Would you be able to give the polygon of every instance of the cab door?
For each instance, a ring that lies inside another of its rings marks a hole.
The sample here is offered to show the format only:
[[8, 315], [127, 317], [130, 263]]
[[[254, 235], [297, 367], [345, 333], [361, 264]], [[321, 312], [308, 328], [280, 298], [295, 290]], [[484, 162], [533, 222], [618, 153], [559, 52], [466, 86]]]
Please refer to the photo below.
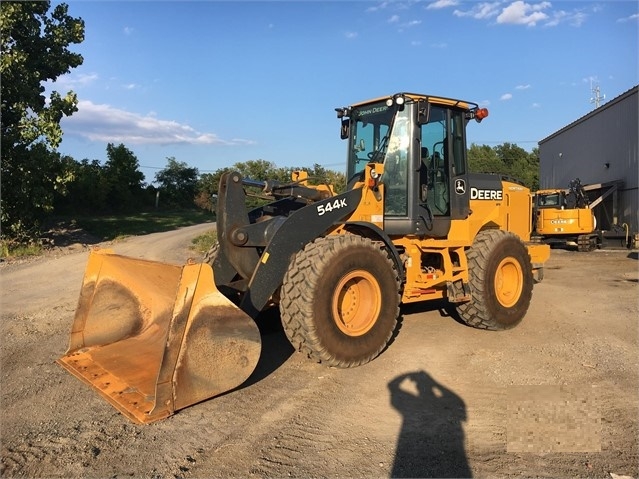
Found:
[[468, 177], [466, 139], [466, 120], [464, 111], [454, 110], [449, 110], [448, 133], [448, 137], [449, 151], [452, 152], [449, 159], [451, 193], [450, 191], [450, 219], [464, 219], [468, 217], [470, 213], [470, 189]]
[[464, 112], [440, 106], [431, 105], [427, 122], [420, 124], [421, 165], [419, 175], [417, 216], [422, 225], [423, 234], [436, 237], [447, 237], [452, 220], [468, 217], [469, 211], [469, 192], [466, 163], [465, 126]]

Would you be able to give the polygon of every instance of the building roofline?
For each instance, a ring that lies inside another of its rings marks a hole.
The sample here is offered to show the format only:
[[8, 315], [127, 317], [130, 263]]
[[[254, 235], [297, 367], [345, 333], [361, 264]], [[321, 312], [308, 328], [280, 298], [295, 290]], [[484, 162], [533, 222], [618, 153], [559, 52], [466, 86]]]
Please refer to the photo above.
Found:
[[614, 98], [600, 107], [579, 118], [555, 132], [539, 141], [539, 145], [568, 130], [580, 123], [594, 116], [603, 110], [610, 108], [615, 104], [635, 94], [639, 91], [639, 85], [636, 85], [625, 92]]

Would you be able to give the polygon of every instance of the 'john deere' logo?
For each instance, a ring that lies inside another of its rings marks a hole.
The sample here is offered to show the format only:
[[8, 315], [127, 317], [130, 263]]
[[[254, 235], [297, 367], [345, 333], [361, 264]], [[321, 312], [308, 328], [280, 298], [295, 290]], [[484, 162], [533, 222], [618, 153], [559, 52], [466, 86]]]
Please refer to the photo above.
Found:
[[456, 194], [461, 195], [462, 195], [466, 192], [466, 188], [465, 181], [462, 179], [457, 179], [455, 182], [455, 190]]

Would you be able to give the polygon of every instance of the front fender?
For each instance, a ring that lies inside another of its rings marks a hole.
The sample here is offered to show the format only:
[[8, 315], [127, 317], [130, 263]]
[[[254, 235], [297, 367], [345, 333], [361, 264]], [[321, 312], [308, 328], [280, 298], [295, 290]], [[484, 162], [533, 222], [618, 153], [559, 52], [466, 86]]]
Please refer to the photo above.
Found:
[[281, 286], [284, 276], [293, 257], [309, 243], [325, 234], [333, 225], [341, 223], [357, 209], [362, 196], [362, 189], [358, 188], [308, 205], [293, 212], [279, 227], [264, 250], [250, 279], [247, 291], [244, 295], [239, 307], [254, 319], [268, 302], [275, 291]]

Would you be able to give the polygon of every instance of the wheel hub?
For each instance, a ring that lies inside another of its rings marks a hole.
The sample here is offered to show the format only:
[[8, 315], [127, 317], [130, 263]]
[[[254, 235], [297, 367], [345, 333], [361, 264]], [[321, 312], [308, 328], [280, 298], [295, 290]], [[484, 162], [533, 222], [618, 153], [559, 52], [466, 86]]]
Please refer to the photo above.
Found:
[[360, 336], [368, 332], [374, 325], [378, 319], [381, 308], [381, 289], [376, 279], [369, 272], [362, 270], [356, 270], [345, 275], [339, 282], [333, 295], [332, 306], [333, 318], [340, 331], [349, 336]]
[[497, 268], [495, 276], [495, 290], [497, 299], [502, 306], [509, 308], [515, 305], [519, 299], [522, 293], [524, 280], [523, 273], [520, 263], [514, 257], [506, 257], [500, 263]]

